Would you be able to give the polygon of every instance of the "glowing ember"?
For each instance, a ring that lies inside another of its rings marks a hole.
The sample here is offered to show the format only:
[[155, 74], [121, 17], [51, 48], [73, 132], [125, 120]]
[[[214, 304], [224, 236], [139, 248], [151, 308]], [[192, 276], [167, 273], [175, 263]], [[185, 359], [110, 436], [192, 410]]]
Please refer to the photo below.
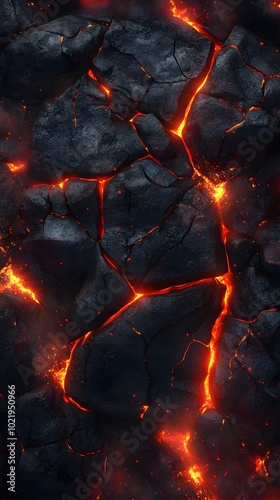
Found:
[[213, 187], [213, 193], [214, 199], [218, 202], [224, 197], [225, 193], [225, 182], [222, 183], [217, 185]]
[[[210, 39], [212, 39], [211, 35], [205, 30], [204, 30], [202, 26], [195, 22], [190, 19], [187, 14], [187, 9], [182, 10], [178, 9], [176, 5], [174, 0], [170, 0], [171, 10], [173, 17], [181, 19], [184, 22], [193, 28], [198, 32], [204, 36]], [[214, 40], [217, 42], [219, 41]]]
[[197, 485], [201, 485], [203, 481], [201, 474], [197, 468], [196, 466], [189, 468], [189, 474], [191, 478], [194, 482]]
[[188, 447], [191, 435], [190, 436], [190, 431], [186, 436], [183, 443], [184, 445], [185, 452], [188, 454], [189, 453], [189, 449]]
[[13, 270], [10, 262], [7, 266], [0, 271], [0, 293], [2, 293], [6, 290], [9, 290], [15, 293], [16, 295], [19, 294], [27, 296], [35, 302], [40, 305], [40, 304], [34, 292], [28, 287], [27, 287], [22, 278], [16, 275]]
[[267, 476], [269, 475], [267, 470], [266, 468], [265, 461], [267, 457], [267, 455], [263, 458], [265, 459], [257, 458], [255, 462], [256, 466], [255, 471], [259, 474]]
[[91, 69], [87, 72], [87, 73], [90, 78], [96, 81], [97, 81], [97, 79], [95, 75], [94, 74]]
[[7, 165], [10, 171], [14, 173], [24, 168], [25, 167], [25, 163], [19, 162], [21, 163], [14, 164], [16, 163], [7, 163]]
[[62, 189], [64, 189], [65, 184], [69, 181], [69, 178], [66, 179], [58, 184], [58, 186]]
[[64, 367], [63, 367], [59, 370], [57, 370], [51, 369], [49, 372], [56, 381], [57, 381], [59, 385], [59, 387], [60, 385], [65, 393], [65, 380], [67, 372], [70, 362], [70, 358], [65, 362]]

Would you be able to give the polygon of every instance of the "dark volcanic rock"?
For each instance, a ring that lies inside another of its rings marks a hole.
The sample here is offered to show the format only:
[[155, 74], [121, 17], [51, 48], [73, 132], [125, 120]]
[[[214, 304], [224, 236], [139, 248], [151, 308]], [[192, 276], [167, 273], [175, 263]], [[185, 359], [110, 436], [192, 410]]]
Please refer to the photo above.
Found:
[[91, 258], [83, 284], [79, 292], [76, 296], [71, 311], [71, 319], [81, 328], [81, 333], [85, 333], [100, 326], [120, 309], [133, 299], [133, 292], [124, 278], [117, 273], [114, 268], [110, 267], [101, 255], [99, 245], [96, 245], [91, 252]]
[[237, 318], [251, 320], [257, 317], [262, 311], [277, 307], [280, 305], [280, 294], [279, 281], [276, 280], [263, 268], [260, 255], [256, 254], [248, 260], [246, 267], [240, 272], [235, 275], [233, 281], [234, 288], [230, 303], [232, 313]]
[[261, 249], [261, 257], [262, 265], [271, 276], [273, 278], [278, 281], [280, 280], [280, 251], [279, 253], [280, 245], [280, 223], [279, 219], [275, 219], [263, 223], [259, 228], [256, 234], [256, 241], [259, 245]]
[[247, 66], [241, 55], [235, 47], [230, 46], [219, 51], [215, 63], [205, 86], [203, 92], [217, 98], [228, 101], [241, 107], [243, 111], [247, 111], [252, 106], [259, 104], [262, 98], [262, 84], [263, 76]]
[[30, 139], [29, 134], [30, 132], [26, 117], [26, 106], [21, 102], [1, 97], [0, 100], [0, 159], [14, 165], [14, 167], [24, 167], [26, 163], [26, 156], [28, 153], [28, 142]]
[[0, 167], [0, 233], [2, 237], [8, 233], [11, 224], [16, 214], [16, 203], [14, 187], [13, 182], [13, 178], [12, 174], [9, 169], [5, 163], [1, 162]]
[[198, 33], [192, 28], [178, 20], [164, 20], [134, 21], [113, 22], [106, 34], [103, 49], [93, 61], [94, 67], [100, 77], [110, 88], [123, 94], [131, 100], [140, 104], [139, 111], [155, 114], [158, 118], [171, 123], [180, 109], [180, 97], [187, 99], [186, 91], [188, 86], [191, 95], [191, 84], [205, 69], [213, 46], [209, 40]]
[[269, 214], [271, 207], [271, 191], [268, 185], [261, 181], [259, 177], [249, 179], [243, 178], [230, 179], [227, 183], [226, 188], [226, 193], [223, 197], [220, 203], [221, 207], [223, 221], [226, 227], [234, 234], [238, 233], [245, 236], [252, 236], [257, 229], [261, 222], [265, 220]]
[[[0, 7], [0, 344], [0, 469], [0, 498], [8, 500], [6, 477], [8, 471], [7, 426], [7, 387], [16, 384], [16, 489], [19, 500], [64, 500], [93, 497], [111, 500], [205, 498], [226, 500], [255, 498], [257, 485], [265, 485], [264, 498], [279, 498], [280, 414], [280, 313], [279, 206], [280, 58], [279, 54], [280, 8], [267, 0], [173, 0], [103, 0], [96, 2], [89, 0], [2, 0]], [[112, 451], [120, 457], [113, 465]]]
[[[220, 171], [214, 167], [219, 157], [226, 131], [242, 121], [242, 114], [238, 111], [234, 105], [228, 102], [224, 102], [214, 97], [201, 93], [196, 98], [193, 106], [190, 112], [188, 122], [184, 130], [183, 135], [186, 142], [189, 146], [195, 162], [198, 164], [200, 170], [208, 177], [217, 171], [218, 176]], [[224, 169], [228, 165], [225, 163]]]
[[62, 92], [86, 71], [92, 57], [97, 53], [102, 41], [103, 28], [83, 18], [72, 16], [66, 16], [42, 26], [24, 32], [8, 45], [0, 57], [1, 79], [0, 87], [1, 93], [5, 96], [20, 99], [33, 98], [42, 98], [55, 95]]
[[147, 147], [150, 154], [178, 176], [187, 177], [191, 176], [192, 170], [186, 150], [182, 140], [176, 135], [165, 130], [165, 129], [158, 119], [154, 115], [138, 116], [134, 121], [139, 136]]
[[51, 207], [49, 198], [49, 194], [50, 186], [38, 186], [40, 187], [29, 188], [24, 191], [19, 209], [20, 216], [26, 226], [29, 230], [33, 230], [40, 227], [46, 218], [51, 212]]
[[101, 246], [136, 287], [162, 288], [176, 284], [222, 275], [227, 269], [223, 245], [215, 207], [201, 189], [191, 187], [189, 181], [178, 181], [174, 175], [150, 160], [146, 160], [135, 164], [112, 180], [105, 191], [105, 204], [104, 209], [105, 231]]
[[61, 441], [71, 435], [77, 427], [78, 423], [78, 419], [63, 399], [62, 391], [52, 387], [46, 386], [39, 389], [25, 394], [17, 399], [17, 409], [19, 417], [19, 421], [17, 427], [17, 432], [24, 447], [35, 447], [43, 445], [52, 444], [57, 441]]
[[69, 89], [56, 101], [48, 103], [42, 111], [34, 125], [34, 133], [32, 143], [32, 152], [30, 168], [28, 173], [35, 179], [42, 182], [57, 181], [70, 174], [86, 178], [103, 177], [130, 163], [136, 159], [145, 155], [145, 150], [133, 127], [116, 116], [109, 107], [107, 99], [98, 84], [88, 77], [83, 77], [79, 84]]
[[[114, 322], [87, 338], [85, 342], [76, 347], [66, 379], [66, 393], [87, 409], [122, 416], [140, 415], [141, 404], [147, 404], [149, 395], [153, 398], [161, 392], [161, 386], [170, 387], [172, 380], [172, 369], [175, 364], [180, 362], [184, 351], [192, 340], [209, 342], [211, 334], [211, 325], [218, 314], [223, 290], [210, 280], [204, 284], [172, 291], [165, 294], [141, 298], [122, 313]], [[214, 295], [215, 312], [211, 310]], [[160, 349], [157, 348], [158, 342], [162, 343]], [[160, 377], [157, 367], [161, 367]]]
[[20, 267], [27, 267], [30, 275], [33, 281], [37, 282], [37, 286], [40, 291], [42, 303], [47, 306], [48, 302], [52, 303], [53, 299], [57, 303], [66, 303], [77, 294], [85, 278], [87, 269], [91, 258], [91, 252], [95, 244], [92, 240], [89, 239], [84, 230], [71, 216], [63, 218], [55, 215], [49, 215], [40, 227], [32, 232], [22, 243], [22, 249], [16, 252], [14, 256], [14, 263]]
[[98, 184], [94, 182], [81, 181], [77, 180], [73, 180], [66, 183], [65, 188], [65, 194], [69, 210], [75, 218], [86, 230], [90, 237], [96, 240], [98, 239], [98, 222], [100, 214], [98, 192]]
[[240, 26], [235, 26], [225, 43], [226, 46], [231, 45], [237, 46], [243, 57], [247, 65], [262, 73], [267, 76], [272, 76], [280, 73], [280, 66], [279, 55], [277, 51], [277, 45], [268, 42], [264, 42], [262, 38], [258, 36], [246, 29]]

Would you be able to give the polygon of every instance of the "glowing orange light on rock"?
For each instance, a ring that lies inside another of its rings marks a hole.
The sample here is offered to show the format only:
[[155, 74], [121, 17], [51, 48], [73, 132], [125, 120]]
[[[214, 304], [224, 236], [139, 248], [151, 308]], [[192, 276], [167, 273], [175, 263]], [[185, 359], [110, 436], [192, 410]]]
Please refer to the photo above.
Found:
[[71, 403], [81, 410], [85, 412], [90, 412], [92, 411], [82, 406], [75, 401], [75, 400], [68, 396], [64, 395], [64, 398], [65, 402], [70, 403]]
[[222, 200], [225, 195], [226, 192], [225, 189], [226, 182], [223, 182], [215, 186], [213, 186], [213, 196], [217, 203]]
[[12, 267], [12, 263], [10, 263], [0, 271], [0, 293], [2, 293], [6, 290], [10, 290], [17, 295], [18, 294], [29, 297], [33, 301], [40, 305], [39, 301], [36, 296], [34, 292], [26, 285], [24, 281], [20, 276], [16, 275]]
[[222, 49], [222, 44], [217, 40], [212, 38], [201, 26], [194, 22], [189, 19], [186, 13], [186, 9], [182, 11], [178, 9], [176, 5], [174, 0], [170, 0], [171, 10], [173, 16], [180, 19], [187, 24], [193, 28], [201, 34], [209, 39], [213, 42], [215, 47], [210, 64], [209, 68], [205, 77], [201, 83], [200, 83], [190, 101], [185, 112], [185, 115], [181, 123], [178, 127], [174, 132], [182, 138], [183, 131], [186, 125], [188, 117], [194, 102], [195, 98], [199, 92], [203, 89], [206, 84], [214, 64], [216, 59], [217, 53]]
[[17, 163], [7, 163], [7, 165], [10, 171], [14, 173], [15, 173], [25, 168], [25, 163], [21, 162]]
[[189, 474], [191, 478], [196, 485], [201, 485], [203, 482], [203, 480], [200, 472], [197, 467], [198, 466], [194, 466], [189, 469]]
[[69, 178], [66, 179], [58, 184], [58, 186], [62, 189], [64, 189], [65, 184], [69, 181]]
[[263, 475], [268, 476], [269, 474], [266, 467], [265, 461], [268, 455], [269, 455], [269, 451], [264, 458], [257, 458], [255, 462], [256, 467], [255, 470], [257, 473]]
[[100, 229], [99, 234], [100, 232], [99, 238], [101, 241], [104, 236], [105, 231], [104, 220], [104, 193], [106, 181], [103, 180], [98, 183], [99, 190], [100, 204]]
[[209, 346], [210, 350], [210, 358], [209, 362], [207, 375], [204, 383], [206, 400], [201, 409], [202, 414], [209, 408], [214, 408], [211, 393], [210, 381], [212, 370], [215, 364], [216, 358], [216, 346], [217, 342], [221, 335], [223, 331], [223, 324], [225, 316], [229, 313], [229, 301], [233, 289], [232, 284], [232, 277], [230, 272], [224, 276], [216, 278], [218, 282], [226, 286], [226, 290], [225, 295], [223, 300], [222, 309], [221, 313], [217, 319], [212, 330], [212, 334], [211, 339]]
[[96, 81], [97, 81], [97, 78], [94, 74], [91, 69], [89, 71], [88, 69], [87, 75], [92, 79]]
[[49, 372], [57, 383], [60, 385], [65, 393], [65, 380], [67, 372], [70, 362], [70, 357], [67, 361], [66, 359], [64, 366], [59, 370], [51, 369]]
[[102, 83], [101, 87], [104, 92], [105, 92], [108, 97], [110, 96], [110, 89], [104, 85]]
[[187, 14], [187, 9], [180, 10], [179, 7], [178, 9], [174, 0], [170, 0], [171, 10], [173, 17], [180, 19], [205, 37], [214, 41], [217, 45], [221, 46], [222, 44], [223, 43], [211, 36], [211, 34], [206, 31], [202, 26], [195, 22], [190, 19]]

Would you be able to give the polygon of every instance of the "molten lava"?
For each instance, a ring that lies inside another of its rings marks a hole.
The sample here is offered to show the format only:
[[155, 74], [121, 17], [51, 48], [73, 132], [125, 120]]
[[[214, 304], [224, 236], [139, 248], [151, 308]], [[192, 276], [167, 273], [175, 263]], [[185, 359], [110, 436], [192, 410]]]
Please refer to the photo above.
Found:
[[212, 331], [211, 341], [209, 346], [210, 350], [210, 359], [208, 367], [208, 371], [207, 376], [204, 383], [206, 400], [201, 409], [203, 414], [208, 408], [215, 408], [212, 400], [211, 393], [210, 381], [212, 370], [215, 364], [216, 356], [216, 345], [218, 340], [223, 332], [223, 328], [224, 320], [225, 316], [229, 313], [229, 301], [232, 292], [231, 273], [229, 273], [222, 277], [216, 278], [220, 283], [226, 286], [226, 292], [223, 300], [222, 311], [216, 321]]
[[14, 173], [15, 173], [25, 168], [25, 163], [21, 162], [17, 163], [7, 163], [7, 165], [10, 171]]
[[189, 474], [192, 479], [196, 485], [201, 485], [203, 482], [203, 480], [200, 472], [197, 467], [198, 466], [194, 466], [189, 469]]
[[0, 293], [2, 293], [6, 290], [10, 290], [12, 292], [16, 295], [20, 294], [27, 297], [33, 301], [40, 305], [40, 303], [35, 294], [25, 283], [23, 279], [19, 276], [15, 274], [11, 263], [8, 263], [6, 267], [3, 268], [0, 272]]

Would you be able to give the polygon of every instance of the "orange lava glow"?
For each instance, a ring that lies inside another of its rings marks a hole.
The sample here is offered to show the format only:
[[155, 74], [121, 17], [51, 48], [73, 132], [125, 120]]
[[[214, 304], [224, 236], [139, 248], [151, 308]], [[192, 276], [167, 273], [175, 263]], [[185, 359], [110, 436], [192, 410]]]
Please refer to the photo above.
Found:
[[19, 294], [25, 296], [29, 298], [33, 301], [40, 305], [39, 301], [36, 296], [34, 292], [26, 285], [23, 279], [15, 274], [11, 263], [7, 263], [9, 264], [0, 271], [0, 293], [2, 293], [6, 290], [10, 290], [17, 295]]
[[215, 364], [216, 358], [216, 345], [217, 341], [220, 337], [223, 331], [223, 324], [225, 316], [229, 313], [229, 300], [231, 296], [233, 288], [232, 283], [231, 276], [230, 272], [222, 277], [216, 278], [218, 282], [226, 286], [226, 292], [223, 301], [221, 314], [218, 317], [212, 330], [212, 334], [211, 339], [209, 346], [210, 350], [210, 358], [208, 368], [208, 372], [204, 383], [205, 391], [205, 402], [201, 408], [201, 412], [204, 413], [207, 409], [214, 408], [211, 393], [210, 381], [212, 370]]
[[64, 392], [65, 392], [65, 380], [67, 372], [70, 362], [70, 357], [67, 361], [66, 359], [64, 366], [59, 370], [52, 369], [48, 371], [57, 382], [58, 382], [59, 386], [61, 386]]
[[189, 469], [189, 474], [191, 478], [194, 482], [197, 485], [201, 485], [203, 482], [203, 480], [200, 472], [197, 467], [198, 466], [194, 466]]
[[215, 44], [222, 45], [222, 43], [212, 37], [202, 26], [195, 22], [191, 20], [187, 14], [187, 8], [186, 8], [182, 10], [178, 9], [174, 0], [170, 0], [171, 10], [173, 17], [181, 19], [184, 22], [193, 28], [205, 37], [212, 40], [213, 41], [215, 41]]
[[71, 398], [71, 397], [64, 395], [64, 398], [65, 402], [74, 404], [76, 407], [85, 412], [89, 412], [92, 411], [88, 409], [83, 407], [84, 406], [79, 405], [76, 401]]
[[97, 81], [97, 79], [95, 75], [94, 74], [90, 68], [87, 73], [90, 78], [96, 81]]
[[107, 182], [103, 180], [98, 183], [99, 188], [100, 206], [100, 227], [99, 236], [100, 242], [104, 236], [105, 231], [104, 224], [104, 192], [106, 183]]
[[192, 483], [200, 489], [196, 492], [196, 498], [207, 500], [214, 500], [213, 494], [209, 491], [205, 492], [205, 486], [208, 490], [206, 482], [204, 481], [200, 467], [195, 463], [196, 459], [191, 449], [191, 445], [190, 441], [191, 435], [190, 431], [186, 435], [176, 432], [171, 432], [164, 430], [157, 434], [157, 441], [166, 443], [180, 458], [182, 462], [182, 472], [178, 472], [178, 476], [185, 478], [190, 483]]
[[[109, 99], [110, 95], [110, 91], [111, 92], [109, 88], [103, 84], [100, 84], [101, 87], [103, 91], [108, 97]], [[96, 77], [91, 69], [89, 70], [88, 70], [87, 74], [92, 80], [93, 78], [93, 80], [98, 82], [98, 81], [97, 77]]]
[[222, 200], [226, 193], [225, 188], [226, 183], [224, 182], [223, 182], [219, 184], [215, 186], [215, 184], [212, 189], [213, 189], [213, 196], [217, 203]]
[[18, 172], [18, 171], [23, 169], [25, 167], [25, 163], [21, 162], [20, 162], [16, 164], [14, 163], [7, 163], [7, 165], [10, 171], [14, 173]]
[[[182, 138], [183, 131], [186, 125], [189, 114], [193, 105], [193, 103], [197, 95], [203, 88], [206, 84], [216, 59], [217, 54], [222, 47], [218, 41], [214, 41], [215, 48], [212, 57], [209, 68], [205, 77], [201, 83], [200, 83], [190, 101], [185, 112], [185, 115], [181, 123], [178, 127], [174, 132]], [[205, 37], [210, 38], [210, 35], [206, 32], [197, 24], [191, 21], [186, 14], [186, 10], [180, 11], [176, 6], [174, 0], [170, 0], [171, 7], [171, 11], [174, 17], [178, 18], [193, 28]]]
[[256, 459], [255, 464], [256, 466], [255, 471], [259, 474], [267, 476], [269, 475], [267, 470], [266, 468], [265, 461], [267, 457], [267, 454], [263, 459], [259, 458]]
[[102, 90], [106, 93], [109, 98], [110, 96], [110, 90], [109, 88], [102, 84], [101, 85]]

